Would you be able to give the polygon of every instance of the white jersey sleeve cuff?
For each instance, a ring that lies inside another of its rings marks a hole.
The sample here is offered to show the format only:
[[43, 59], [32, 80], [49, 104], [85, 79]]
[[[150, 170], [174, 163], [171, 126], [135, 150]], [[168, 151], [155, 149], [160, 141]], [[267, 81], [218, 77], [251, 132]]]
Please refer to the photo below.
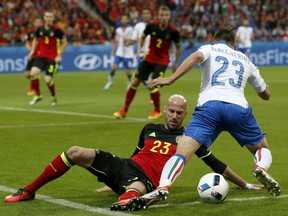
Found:
[[257, 87], [255, 87], [256, 92], [259, 93], [264, 92], [267, 86], [268, 85], [264, 82], [263, 81], [262, 85], [261, 85]]

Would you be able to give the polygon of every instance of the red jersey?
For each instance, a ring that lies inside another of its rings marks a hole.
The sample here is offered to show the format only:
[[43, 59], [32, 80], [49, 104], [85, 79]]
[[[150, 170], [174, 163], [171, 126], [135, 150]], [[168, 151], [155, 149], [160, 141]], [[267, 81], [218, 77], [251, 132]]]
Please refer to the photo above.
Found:
[[180, 34], [176, 27], [173, 24], [169, 23], [167, 28], [163, 30], [162, 31], [159, 27], [159, 22], [157, 19], [156, 21], [152, 21], [148, 24], [147, 25], [143, 33], [146, 35], [150, 35], [151, 37], [148, 51], [145, 57], [145, 61], [147, 61], [153, 63], [165, 65], [167, 66], [169, 64], [170, 60], [170, 50], [173, 42], [176, 44], [180, 43]]
[[174, 131], [167, 130], [163, 124], [156, 124], [150, 123], [143, 128], [139, 138], [139, 140], [137, 148], [142, 150], [138, 151], [140, 152], [135, 152], [133, 157], [130, 158], [137, 163], [143, 170], [146, 175], [152, 182], [155, 187], [159, 186], [159, 182], [162, 170], [165, 164], [169, 159], [171, 157], [175, 154], [177, 146], [177, 142], [183, 133], [184, 128], [177, 130], [172, 130]]
[[40, 57], [46, 58], [54, 61], [57, 55], [58, 55], [58, 51], [59, 45], [61, 40], [65, 38], [64, 32], [59, 28], [55, 26], [51, 26], [48, 30], [43, 26], [44, 27], [39, 27], [36, 31], [35, 36], [38, 40], [38, 44], [39, 48], [36, 55]]

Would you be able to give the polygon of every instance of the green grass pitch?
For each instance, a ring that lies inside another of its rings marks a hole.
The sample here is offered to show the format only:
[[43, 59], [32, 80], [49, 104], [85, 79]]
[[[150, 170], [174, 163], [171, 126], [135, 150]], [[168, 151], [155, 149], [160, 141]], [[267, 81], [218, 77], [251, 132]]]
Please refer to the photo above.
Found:
[[[0, 97], [0, 154], [1, 162], [0, 195], [2, 199], [9, 194], [9, 190], [16, 189], [27, 184], [40, 174], [49, 162], [56, 156], [71, 146], [77, 145], [105, 150], [123, 157], [129, 157], [134, 150], [138, 140], [138, 136], [144, 124], [148, 123], [147, 118], [153, 108], [149, 103], [149, 95], [147, 90], [141, 85], [130, 108], [127, 118], [123, 120], [117, 120], [112, 117], [113, 112], [118, 111], [123, 105], [127, 81], [124, 73], [119, 71], [116, 75], [113, 87], [107, 92], [101, 91], [107, 80], [108, 72], [87, 72], [69, 73], [59, 72], [56, 76], [56, 87], [58, 99], [58, 107], [50, 108], [50, 96], [43, 79], [41, 79], [41, 87], [44, 100], [32, 107], [27, 104], [32, 96], [25, 96], [28, 89], [28, 81], [23, 74], [1, 74]], [[267, 133], [267, 137], [273, 157], [273, 163], [268, 172], [280, 183], [282, 193], [280, 197], [274, 198], [266, 190], [256, 191], [245, 191], [230, 183], [230, 192], [224, 203], [215, 205], [201, 203], [196, 190], [197, 183], [202, 176], [211, 171], [202, 161], [195, 157], [185, 168], [182, 174], [172, 186], [169, 199], [161, 202], [145, 211], [125, 213], [136, 215], [212, 215], [287, 215], [288, 210], [287, 155], [288, 126], [287, 122], [288, 116], [287, 84], [288, 76], [287, 67], [266, 67], [261, 69], [263, 76], [271, 88], [272, 96], [269, 102], [261, 100], [249, 85], [246, 89], [246, 96], [263, 131]], [[117, 200], [117, 195], [111, 192], [99, 193], [94, 191], [103, 185], [96, 178], [85, 170], [74, 166], [66, 175], [48, 184], [39, 190], [37, 200], [11, 204], [0, 201], [0, 215], [7, 216], [32, 216], [51, 215], [56, 216], [121, 215], [123, 214], [108, 211], [109, 205]], [[245, 148], [241, 148], [228, 133], [222, 133], [211, 148], [214, 153], [241, 176], [251, 183], [258, 183], [252, 174], [253, 166], [253, 157]], [[163, 107], [169, 95], [176, 93], [184, 95], [189, 103], [189, 114], [184, 122], [185, 126], [190, 119], [197, 100], [200, 83], [200, 70], [195, 69], [172, 85], [161, 89], [161, 107]], [[67, 206], [59, 205], [68, 202]], [[155, 121], [162, 122], [163, 118]], [[166, 76], [172, 73], [167, 71]]]

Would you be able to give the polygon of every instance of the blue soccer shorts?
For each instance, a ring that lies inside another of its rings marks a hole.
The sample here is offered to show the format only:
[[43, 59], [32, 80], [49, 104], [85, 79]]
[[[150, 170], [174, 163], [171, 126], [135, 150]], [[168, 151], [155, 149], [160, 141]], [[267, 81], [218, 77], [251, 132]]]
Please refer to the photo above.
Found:
[[239, 51], [247, 55], [251, 54], [251, 48], [238, 48]]
[[133, 62], [133, 58], [124, 58], [116, 55], [114, 59], [114, 64], [119, 65], [122, 61], [123, 63], [123, 65], [125, 69], [131, 70]]
[[264, 137], [264, 136], [252, 112], [252, 108], [250, 106], [246, 109], [241, 106], [234, 104], [218, 101], [208, 101], [204, 105], [196, 107], [191, 120], [185, 130], [184, 134], [191, 137], [195, 139], [207, 147], [211, 145], [217, 137], [222, 131], [228, 131], [237, 141], [242, 147], [246, 144], [257, 145]]

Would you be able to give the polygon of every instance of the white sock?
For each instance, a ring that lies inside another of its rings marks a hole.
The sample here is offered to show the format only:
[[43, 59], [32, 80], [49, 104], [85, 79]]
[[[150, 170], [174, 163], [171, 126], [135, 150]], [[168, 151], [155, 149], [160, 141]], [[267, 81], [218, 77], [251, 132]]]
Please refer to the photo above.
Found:
[[113, 82], [113, 78], [114, 80], [115, 73], [110, 73], [108, 77], [108, 81], [111, 85]]
[[266, 169], [267, 171], [272, 163], [272, 156], [270, 150], [266, 148], [261, 148], [257, 150], [254, 156], [255, 165], [257, 168], [257, 166], [265, 169], [265, 171]]
[[170, 187], [175, 180], [181, 173], [186, 162], [186, 160], [184, 156], [180, 154], [175, 154], [167, 161], [162, 171], [162, 172], [159, 185], [158, 187], [165, 187], [170, 188]]

